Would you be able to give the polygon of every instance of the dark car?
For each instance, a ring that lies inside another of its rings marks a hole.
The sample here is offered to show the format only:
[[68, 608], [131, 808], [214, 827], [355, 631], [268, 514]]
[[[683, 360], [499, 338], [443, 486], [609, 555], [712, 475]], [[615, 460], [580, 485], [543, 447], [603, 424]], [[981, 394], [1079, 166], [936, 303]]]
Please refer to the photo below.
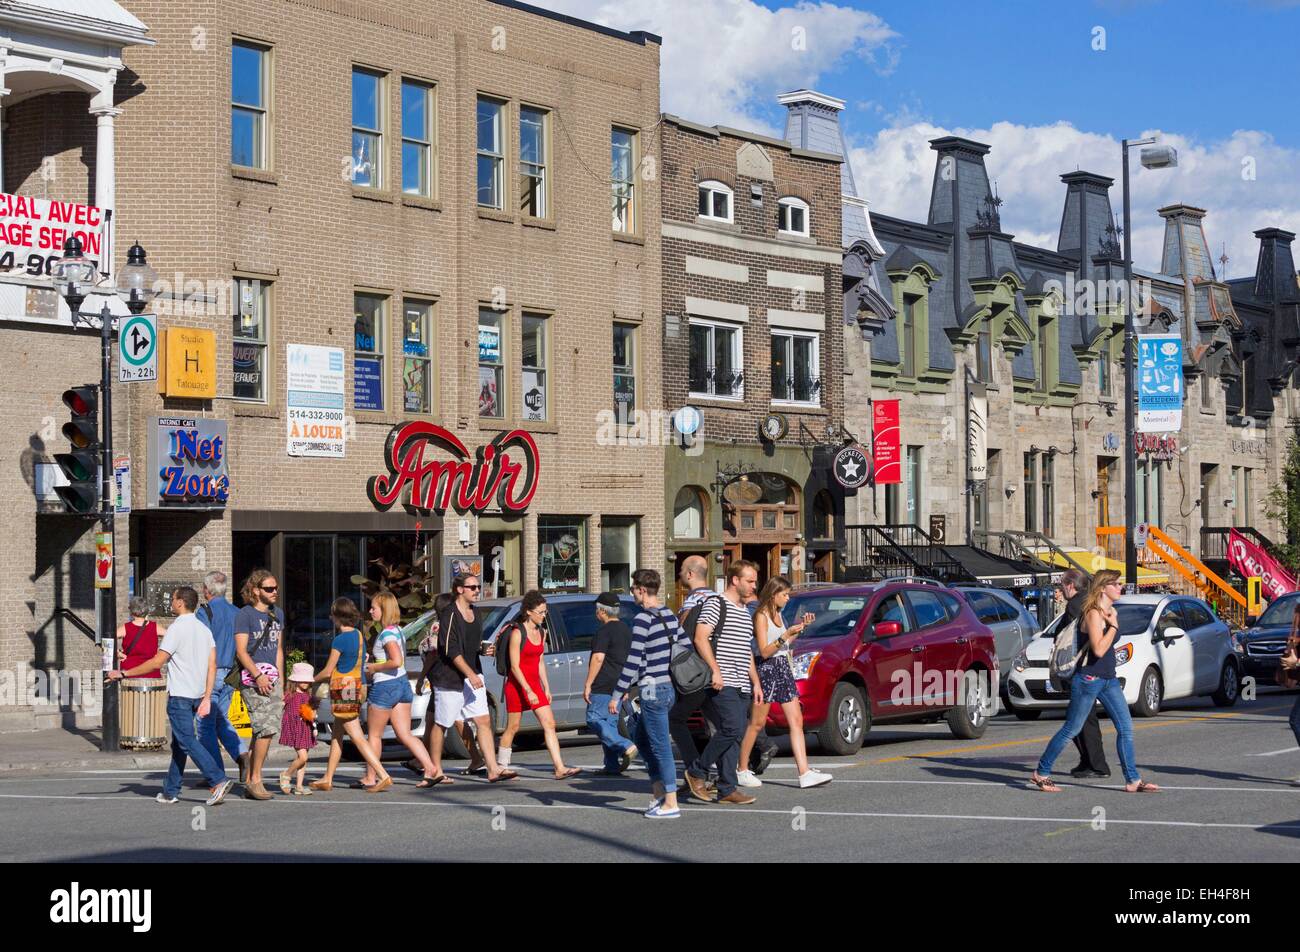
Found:
[[[800, 591], [792, 595], [783, 613], [787, 626], [809, 611], [816, 616], [812, 624], [793, 644], [793, 666], [807, 730], [816, 732], [824, 750], [842, 756], [857, 752], [873, 724], [946, 718], [953, 735], [965, 739], [981, 737], [995, 708], [999, 665], [993, 632], [977, 618], [967, 600], [937, 583], [909, 579]], [[779, 730], [787, 727], [781, 707], [772, 705], [768, 725]]]
[[1273, 684], [1292, 626], [1292, 619], [1297, 606], [1300, 602], [1300, 592], [1281, 596], [1271, 602], [1269, 606], [1257, 620], [1248, 621], [1248, 627], [1238, 632], [1237, 637], [1244, 650], [1244, 675], [1254, 677], [1259, 684]]

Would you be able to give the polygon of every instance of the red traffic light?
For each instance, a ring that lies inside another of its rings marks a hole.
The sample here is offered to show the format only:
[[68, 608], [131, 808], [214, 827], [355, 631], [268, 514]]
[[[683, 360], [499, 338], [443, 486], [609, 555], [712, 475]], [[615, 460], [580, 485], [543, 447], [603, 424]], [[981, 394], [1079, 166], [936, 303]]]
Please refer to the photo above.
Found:
[[72, 411], [75, 416], [85, 416], [96, 412], [98, 403], [96, 388], [92, 386], [84, 386], [65, 390], [62, 396], [62, 400]]

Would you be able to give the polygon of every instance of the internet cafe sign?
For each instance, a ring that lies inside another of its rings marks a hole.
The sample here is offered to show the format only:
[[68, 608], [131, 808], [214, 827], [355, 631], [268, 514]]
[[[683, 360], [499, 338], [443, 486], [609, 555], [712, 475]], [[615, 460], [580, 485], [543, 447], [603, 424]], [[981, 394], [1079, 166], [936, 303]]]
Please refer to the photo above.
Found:
[[226, 421], [197, 418], [173, 417], [151, 417], [147, 442], [148, 479], [146, 483], [148, 496], [146, 503], [149, 508], [184, 509], [221, 509], [227, 505], [230, 486], [228, 470], [228, 434]]
[[536, 491], [541, 468], [537, 446], [529, 432], [518, 429], [504, 432], [472, 453], [453, 433], [433, 423], [418, 421], [396, 425], [387, 438], [385, 451], [386, 473], [369, 478], [366, 491], [376, 510], [387, 511], [397, 502], [413, 512], [444, 512], [451, 507], [460, 512], [482, 513], [493, 506], [510, 515], [525, 512]]

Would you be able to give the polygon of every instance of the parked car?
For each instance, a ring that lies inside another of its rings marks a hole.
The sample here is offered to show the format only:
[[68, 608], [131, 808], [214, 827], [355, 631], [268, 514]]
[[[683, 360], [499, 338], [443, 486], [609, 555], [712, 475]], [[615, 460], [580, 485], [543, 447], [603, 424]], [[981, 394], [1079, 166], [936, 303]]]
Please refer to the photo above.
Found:
[[1039, 626], [1033, 615], [1010, 592], [986, 586], [958, 585], [954, 589], [962, 594], [970, 604], [977, 618], [993, 631], [1001, 671], [1000, 692], [1004, 697], [1013, 661], [1019, 654], [1038, 634]]
[[1254, 677], [1260, 684], [1273, 684], [1281, 656], [1285, 649], [1287, 639], [1290, 633], [1293, 614], [1300, 601], [1300, 593], [1291, 593], [1275, 599], [1258, 619], [1250, 619], [1247, 623], [1248, 627], [1238, 633], [1238, 638], [1244, 648], [1243, 675]]
[[[1115, 644], [1118, 676], [1133, 715], [1146, 718], [1157, 715], [1166, 701], [1209, 695], [1217, 706], [1233, 706], [1239, 698], [1244, 657], [1237, 639], [1203, 599], [1183, 595], [1140, 594], [1122, 596], [1116, 604], [1119, 626]], [[1060, 614], [1014, 660], [1008, 684], [1008, 702], [1017, 717], [1031, 721], [1045, 710], [1067, 707], [1070, 700], [1068, 683], [1061, 692], [1054, 688], [1048, 675], [1052, 644], [1066, 616]]]
[[[552, 691], [552, 708], [559, 731], [586, 729], [583, 695], [592, 640], [599, 625], [595, 615], [596, 593], [547, 595], [549, 609], [546, 642], [547, 678]], [[495, 644], [504, 626], [518, 615], [521, 597], [504, 599], [485, 599], [478, 603], [483, 625], [484, 645]], [[418, 646], [427, 634], [434, 614], [431, 610], [404, 626], [401, 631], [406, 644], [406, 670], [414, 685], [424, 667]], [[505, 729], [506, 713], [503, 697], [503, 678], [497, 674], [494, 659], [484, 657], [482, 665], [494, 730], [498, 734]], [[416, 695], [412, 705], [412, 733], [418, 737], [424, 736], [427, 714], [432, 698], [432, 689], [426, 684], [423, 692]], [[522, 718], [519, 736], [526, 746], [531, 739], [540, 740], [543, 733], [534, 713], [526, 712]], [[632, 597], [624, 594], [620, 599], [620, 617], [630, 624], [638, 609]], [[460, 738], [448, 732], [446, 748], [452, 756], [468, 757]], [[327, 725], [332, 722], [327, 699], [321, 706], [317, 722]], [[397, 743], [390, 725], [383, 735], [385, 743]]]
[[[951, 732], [962, 739], [982, 736], [994, 706], [990, 684], [1000, 670], [992, 631], [977, 619], [970, 605], [946, 586], [915, 580], [890, 580], [795, 592], [783, 612], [788, 625], [808, 611], [816, 615], [814, 622], [793, 644], [794, 671], [807, 729], [816, 732], [825, 751], [846, 756], [859, 750], [873, 724], [946, 718]], [[780, 707], [772, 706], [768, 727], [779, 730], [788, 728]]]

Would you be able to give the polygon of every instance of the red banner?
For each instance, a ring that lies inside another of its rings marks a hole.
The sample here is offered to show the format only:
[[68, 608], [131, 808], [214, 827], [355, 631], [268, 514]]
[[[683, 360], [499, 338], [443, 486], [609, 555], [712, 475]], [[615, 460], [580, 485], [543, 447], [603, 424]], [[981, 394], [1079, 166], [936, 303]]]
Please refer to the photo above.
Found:
[[1298, 586], [1293, 576], [1263, 549], [1249, 540], [1235, 529], [1230, 529], [1228, 546], [1228, 560], [1236, 572], [1247, 578], [1258, 576], [1262, 578], [1263, 596], [1270, 601], [1280, 596], [1297, 590]]
[[897, 484], [902, 482], [900, 416], [899, 399], [873, 401], [873, 453], [876, 484]]

